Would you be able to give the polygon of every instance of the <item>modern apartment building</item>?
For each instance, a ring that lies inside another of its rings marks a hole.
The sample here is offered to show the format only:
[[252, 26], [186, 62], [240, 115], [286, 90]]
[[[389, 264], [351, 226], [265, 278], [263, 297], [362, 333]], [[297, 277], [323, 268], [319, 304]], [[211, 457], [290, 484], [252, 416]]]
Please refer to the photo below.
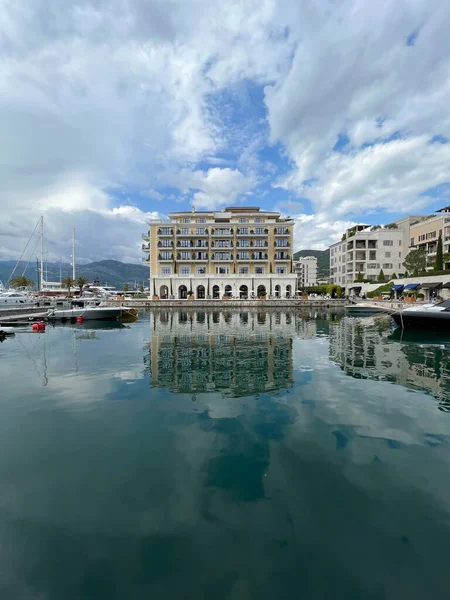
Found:
[[415, 222], [411, 223], [410, 230], [410, 248], [422, 248], [426, 250], [427, 256], [427, 269], [433, 269], [436, 256], [438, 238], [440, 234], [442, 235], [443, 249], [444, 254], [450, 253], [450, 205], [437, 211], [439, 214], [428, 217], [422, 217]]
[[296, 272], [298, 283], [298, 288], [301, 288], [315, 285], [317, 282], [317, 258], [312, 256], [306, 256], [304, 257], [300, 257], [294, 261], [293, 266], [295, 274]]
[[381, 270], [387, 278], [404, 272], [403, 262], [410, 249], [410, 229], [411, 223], [421, 218], [420, 216], [407, 216], [383, 227], [360, 224], [348, 229], [343, 235], [341, 240], [330, 247], [330, 272], [331, 282], [343, 287], [355, 281], [360, 273], [364, 279], [376, 281]]
[[279, 213], [264, 211], [257, 207], [231, 207], [218, 211], [187, 211], [170, 213], [168, 221], [150, 221], [149, 230], [143, 237], [144, 241], [142, 248], [148, 255], [144, 260], [150, 266], [150, 293], [161, 298], [185, 299], [191, 290], [196, 299], [229, 297], [246, 298], [269, 296], [287, 297], [295, 294], [297, 278], [292, 269], [293, 235], [293, 220], [282, 218]]

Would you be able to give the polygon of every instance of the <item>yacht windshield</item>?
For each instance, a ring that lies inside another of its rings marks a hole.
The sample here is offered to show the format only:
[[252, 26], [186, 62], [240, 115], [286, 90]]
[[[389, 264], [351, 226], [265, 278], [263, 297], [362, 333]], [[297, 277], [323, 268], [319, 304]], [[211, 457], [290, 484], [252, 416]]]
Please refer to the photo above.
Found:
[[435, 304], [435, 306], [438, 306], [442, 308], [450, 308], [450, 299], [449, 299], [442, 301]]

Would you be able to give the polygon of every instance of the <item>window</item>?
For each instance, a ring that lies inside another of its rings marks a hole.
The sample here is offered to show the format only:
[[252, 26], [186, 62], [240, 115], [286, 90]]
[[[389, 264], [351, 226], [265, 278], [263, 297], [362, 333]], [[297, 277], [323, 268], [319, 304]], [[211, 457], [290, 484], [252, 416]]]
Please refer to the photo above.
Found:
[[263, 221], [264, 220], [260, 217], [256, 217], [254, 220], [255, 223], [262, 223]]
[[189, 260], [190, 258], [190, 252], [180, 252], [180, 259], [183, 260]]
[[160, 230], [159, 236], [160, 235], [172, 235], [172, 231], [171, 228], [167, 227], [162, 227]]
[[229, 229], [218, 228], [215, 230], [215, 234], [218, 235], [229, 235], [231, 234], [231, 230]]
[[229, 240], [217, 240], [215, 243], [215, 247], [226, 248], [230, 248], [231, 246], [231, 241]]
[[181, 222], [184, 223], [189, 223], [191, 222], [190, 219], [191, 218], [182, 218]]
[[255, 274], [264, 274], [265, 270], [265, 267], [263, 266], [255, 266]]
[[172, 240], [164, 239], [159, 241], [161, 242], [160, 243], [161, 247], [171, 247], [172, 245]]
[[390, 263], [384, 263], [382, 267], [384, 269], [392, 269], [393, 265]]
[[399, 258], [401, 258], [402, 254], [403, 253], [399, 252]]
[[206, 248], [207, 246], [208, 245], [206, 240], [197, 240], [195, 245], [197, 246], [195, 247]]
[[172, 270], [170, 266], [162, 266], [161, 269], [161, 274], [164, 275], [171, 275]]
[[238, 255], [238, 259], [243, 260], [248, 260], [249, 258], [249, 252], [239, 252]]
[[280, 247], [284, 247], [288, 246], [288, 240], [286, 239], [281, 239], [276, 241], [276, 246]]
[[225, 274], [229, 274], [229, 266], [216, 266], [216, 274], [221, 274], [221, 275]]
[[205, 275], [207, 271], [206, 267], [204, 266], [197, 266], [196, 269], [196, 274], [199, 275]]
[[410, 241], [410, 246], [414, 246], [414, 238], [411, 238]]
[[205, 252], [195, 252], [194, 255], [194, 260], [207, 260], [207, 253]]
[[376, 269], [378, 268], [379, 270], [379, 264], [375, 263], [368, 263], [367, 268], [370, 269]]
[[227, 252], [216, 252], [214, 255], [214, 259], [217, 260], [229, 260], [230, 258], [230, 254]]
[[189, 247], [190, 245], [190, 241], [186, 239], [182, 239], [181, 241], [180, 239], [180, 247]]
[[255, 228], [254, 231], [255, 234], [260, 235], [265, 233], [264, 228]]
[[266, 242], [262, 239], [256, 239], [254, 242], [254, 246], [257, 247], [264, 247]]
[[239, 266], [239, 274], [248, 274], [249, 272], [249, 268], [246, 266]]
[[197, 221], [197, 223], [206, 223], [206, 218], [198, 218]]
[[241, 229], [237, 232], [240, 234], [248, 235], [249, 233], [249, 228], [239, 228]]
[[246, 223], [248, 222], [247, 219], [248, 218], [242, 217], [239, 218], [239, 223]]
[[180, 235], [189, 235], [190, 233], [190, 229], [188, 228], [181, 228], [180, 231]]
[[390, 258], [391, 256], [391, 252], [385, 252], [385, 256], [386, 258]]
[[181, 266], [180, 269], [180, 274], [186, 276], [186, 275], [190, 275], [190, 266]]
[[160, 253], [160, 260], [172, 260], [172, 252], [164, 251]]
[[197, 228], [196, 231], [196, 235], [204, 235], [206, 233], [206, 229], [204, 228]]
[[239, 244], [240, 247], [249, 247], [250, 245], [250, 240], [246, 239], [244, 239], [240, 241]]
[[393, 240], [383, 240], [383, 246], [393, 246]]
[[398, 240], [398, 245], [401, 246], [402, 245], [402, 241], [400, 240]]
[[281, 266], [277, 266], [276, 269], [276, 273], [279, 274], [286, 274], [287, 271], [286, 267]]

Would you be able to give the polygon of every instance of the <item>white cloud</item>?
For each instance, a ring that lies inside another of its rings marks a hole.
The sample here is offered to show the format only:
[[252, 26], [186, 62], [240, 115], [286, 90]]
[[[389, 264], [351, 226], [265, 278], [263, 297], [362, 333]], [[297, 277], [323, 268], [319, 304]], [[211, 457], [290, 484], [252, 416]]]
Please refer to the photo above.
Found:
[[351, 221], [338, 220], [332, 221], [328, 221], [326, 215], [314, 214], [311, 215], [301, 214], [291, 215], [294, 220], [294, 239], [295, 251], [303, 249], [307, 249], [324, 250], [341, 238], [343, 231], [355, 224]]

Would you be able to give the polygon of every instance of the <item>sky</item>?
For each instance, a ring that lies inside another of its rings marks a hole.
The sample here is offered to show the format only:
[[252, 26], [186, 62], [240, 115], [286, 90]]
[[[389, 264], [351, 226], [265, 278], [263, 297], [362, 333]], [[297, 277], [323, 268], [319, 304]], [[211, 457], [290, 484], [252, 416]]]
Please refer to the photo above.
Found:
[[[141, 238], [149, 219], [165, 218], [170, 211], [219, 208], [230, 205], [255, 205], [291, 216], [295, 221], [295, 249], [323, 249], [337, 240], [351, 223], [385, 224], [407, 214], [428, 214], [450, 202], [450, 8], [448, 0], [228, 0], [129, 0], [0, 0], [0, 260], [19, 259], [40, 216], [44, 215], [46, 259], [70, 259], [72, 227], [76, 228], [76, 255], [79, 262], [106, 259], [141, 262]], [[23, 257], [36, 255], [34, 237]]]

